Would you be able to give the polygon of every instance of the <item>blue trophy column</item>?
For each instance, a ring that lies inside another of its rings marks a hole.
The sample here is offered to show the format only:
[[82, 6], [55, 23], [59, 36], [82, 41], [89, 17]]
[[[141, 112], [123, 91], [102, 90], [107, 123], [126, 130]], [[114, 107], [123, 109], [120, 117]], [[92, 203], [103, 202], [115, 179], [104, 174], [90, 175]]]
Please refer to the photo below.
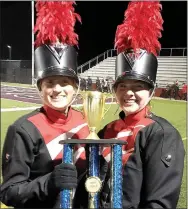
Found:
[[[73, 190], [69, 190], [65, 189], [60, 192], [60, 208], [66, 209], [71, 208], [72, 208], [72, 202], [73, 194]], [[69, 144], [64, 144], [63, 155], [63, 157], [62, 162], [65, 163], [71, 163], [72, 165], [73, 161], [73, 146]]]
[[[99, 145], [90, 145], [90, 149], [89, 162], [89, 176], [92, 176], [99, 177]], [[92, 200], [93, 200], [92, 206], [91, 203], [91, 201], [89, 204], [91, 209], [92, 208], [99, 208], [99, 197], [98, 193], [94, 193], [96, 194], [89, 194], [89, 201]]]
[[111, 174], [111, 200], [112, 200], [111, 204], [111, 208], [115, 208], [117, 209], [122, 208], [122, 145], [114, 144], [116, 145], [112, 145], [111, 158], [112, 167]]

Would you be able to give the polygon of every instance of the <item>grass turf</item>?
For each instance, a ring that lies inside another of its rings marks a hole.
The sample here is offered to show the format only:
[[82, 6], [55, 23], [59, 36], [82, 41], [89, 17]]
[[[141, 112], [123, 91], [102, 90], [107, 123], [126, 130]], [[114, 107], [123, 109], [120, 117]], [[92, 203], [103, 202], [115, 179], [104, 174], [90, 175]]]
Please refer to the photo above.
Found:
[[41, 106], [34, 103], [28, 103], [20, 101], [8, 99], [1, 99], [1, 108], [8, 108], [23, 107], [28, 107]]

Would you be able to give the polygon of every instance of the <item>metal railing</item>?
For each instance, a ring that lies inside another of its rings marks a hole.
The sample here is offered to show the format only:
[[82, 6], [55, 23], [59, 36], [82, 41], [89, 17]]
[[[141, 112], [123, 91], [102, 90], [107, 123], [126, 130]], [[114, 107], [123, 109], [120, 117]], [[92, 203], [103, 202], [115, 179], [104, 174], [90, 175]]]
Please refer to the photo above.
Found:
[[95, 57], [83, 64], [78, 67], [78, 73], [82, 73], [87, 70], [91, 68], [99, 63], [105, 59], [109, 57], [117, 56], [116, 55], [116, 50], [112, 49], [110, 49], [102, 53]]
[[187, 48], [162, 48], [160, 52], [159, 56], [187, 56]]
[[[98, 64], [105, 59], [109, 57], [112, 57], [117, 55], [117, 51], [114, 49], [110, 49], [106, 51], [95, 57], [83, 64], [78, 67], [78, 73], [82, 73], [87, 70], [93, 67]], [[160, 52], [159, 56], [187, 56], [187, 48], [162, 48]]]

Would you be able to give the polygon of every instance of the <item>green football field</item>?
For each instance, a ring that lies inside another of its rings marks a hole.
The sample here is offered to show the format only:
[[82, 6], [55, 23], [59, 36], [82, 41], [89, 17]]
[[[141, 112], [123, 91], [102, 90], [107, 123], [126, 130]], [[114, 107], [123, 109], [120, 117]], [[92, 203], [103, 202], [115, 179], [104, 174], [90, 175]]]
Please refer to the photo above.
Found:
[[[161, 100], [159, 100], [153, 99], [151, 103], [152, 107], [152, 112], [153, 112], [158, 115], [167, 119], [168, 120], [177, 128], [181, 135], [186, 150], [187, 150], [186, 145], [186, 107], [187, 103], [179, 101]], [[2, 150], [4, 139], [6, 134], [7, 128], [11, 123], [21, 116], [29, 112], [31, 112], [31, 110], [27, 110], [29, 111], [19, 111], [5, 112], [1, 112], [1, 148]], [[186, 161], [187, 157], [185, 155], [184, 170], [184, 174], [182, 183], [181, 190], [180, 198], [178, 204], [178, 208], [186, 208], [187, 194], [186, 185], [187, 187], [186, 170]], [[1, 108], [27, 107], [36, 106], [35, 104], [32, 104], [14, 101], [13, 100], [9, 100], [1, 99]], [[118, 116], [119, 111], [118, 106], [113, 104], [105, 116], [104, 120], [101, 123], [101, 127], [102, 127], [109, 122], [119, 117]], [[109, 106], [108, 104], [107, 107]]]

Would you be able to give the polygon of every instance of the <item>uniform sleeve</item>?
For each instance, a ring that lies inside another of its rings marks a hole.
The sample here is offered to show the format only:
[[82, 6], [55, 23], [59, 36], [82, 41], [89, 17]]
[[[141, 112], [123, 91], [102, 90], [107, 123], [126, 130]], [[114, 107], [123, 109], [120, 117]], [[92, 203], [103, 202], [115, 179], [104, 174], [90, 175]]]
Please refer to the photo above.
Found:
[[176, 208], [178, 202], [180, 191], [183, 173], [184, 163], [184, 157], [185, 153], [183, 143], [181, 137], [176, 129], [170, 126], [164, 127], [162, 129], [151, 135], [145, 146], [145, 149], [143, 157], [143, 182], [142, 186], [143, 190], [141, 193], [141, 208]]
[[[32, 141], [28, 134], [22, 129], [18, 129], [14, 126], [10, 126], [7, 132], [3, 149], [2, 162], [2, 166], [3, 182], [1, 186], [1, 201], [8, 206], [19, 207], [26, 207], [31, 206], [34, 204], [40, 203], [44, 201], [48, 198], [49, 201], [53, 196], [47, 188], [47, 184], [50, 173], [40, 177], [33, 180], [30, 179], [30, 167], [31, 167], [35, 157], [33, 153], [34, 146]], [[37, 205], [40, 207], [40, 204]]]

